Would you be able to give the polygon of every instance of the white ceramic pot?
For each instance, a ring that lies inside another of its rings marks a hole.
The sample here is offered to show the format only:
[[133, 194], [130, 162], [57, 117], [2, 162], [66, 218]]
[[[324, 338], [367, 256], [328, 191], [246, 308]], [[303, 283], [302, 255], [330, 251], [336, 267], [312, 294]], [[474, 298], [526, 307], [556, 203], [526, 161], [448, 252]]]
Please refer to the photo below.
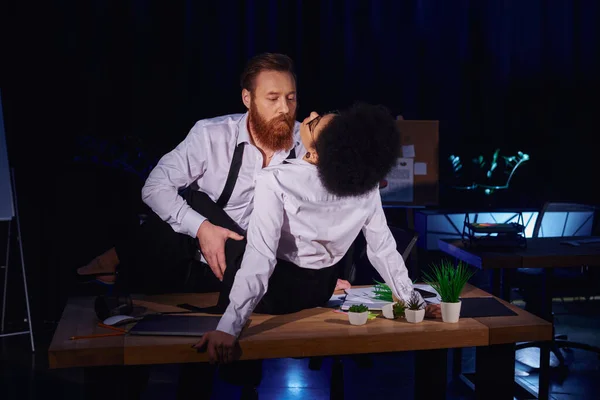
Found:
[[348, 312], [348, 315], [350, 324], [355, 325], [362, 325], [366, 324], [368, 317], [369, 311], [359, 313], [355, 312]]
[[460, 301], [456, 303], [451, 303], [441, 302], [441, 310], [442, 318], [443, 322], [454, 323], [458, 322], [460, 315], [461, 305]]
[[392, 304], [387, 304], [382, 307], [382, 313], [385, 318], [390, 319], [394, 319], [394, 313], [393, 309], [394, 303], [390, 303]]
[[412, 310], [406, 309], [405, 312], [405, 317], [408, 322], [413, 323], [419, 323], [423, 321], [425, 314], [425, 309], [416, 310]]

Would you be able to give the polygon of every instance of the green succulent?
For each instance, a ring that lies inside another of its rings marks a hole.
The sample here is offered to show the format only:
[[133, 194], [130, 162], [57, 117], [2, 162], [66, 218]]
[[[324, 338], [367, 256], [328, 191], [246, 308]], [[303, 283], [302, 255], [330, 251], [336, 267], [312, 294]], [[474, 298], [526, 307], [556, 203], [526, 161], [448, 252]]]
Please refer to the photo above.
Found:
[[368, 311], [368, 307], [363, 304], [359, 304], [361, 305], [353, 305], [349, 307], [349, 312], [360, 313]]
[[424, 305], [423, 301], [422, 303], [420, 297], [417, 292], [413, 291], [406, 305], [407, 309], [416, 311], [422, 309]]
[[405, 316], [406, 303], [403, 301], [401, 300], [399, 301], [393, 305], [393, 309], [394, 317], [396, 318]]

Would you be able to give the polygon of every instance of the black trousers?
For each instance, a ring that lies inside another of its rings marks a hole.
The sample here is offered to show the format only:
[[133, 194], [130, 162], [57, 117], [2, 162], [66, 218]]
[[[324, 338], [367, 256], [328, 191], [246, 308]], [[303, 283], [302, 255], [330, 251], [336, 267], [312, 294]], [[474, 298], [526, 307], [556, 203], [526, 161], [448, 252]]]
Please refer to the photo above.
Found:
[[[241, 266], [247, 242], [245, 238], [239, 241], [228, 239], [225, 245], [225, 253], [227, 265], [223, 282], [218, 281], [207, 266], [194, 261], [198, 248], [197, 239], [174, 231], [169, 225], [152, 212], [143, 224], [126, 232], [116, 244], [116, 251], [120, 261], [116, 285], [119, 293], [139, 293], [154, 294], [190, 291], [199, 292], [220, 291], [219, 303], [215, 311], [223, 312], [229, 303], [229, 294], [237, 272]], [[284, 260], [278, 260], [275, 270], [269, 281], [269, 289], [257, 307], [256, 312], [272, 314], [281, 314], [290, 313], [322, 305], [331, 297], [344, 260], [335, 266], [319, 270], [304, 269]], [[205, 216], [211, 223], [231, 230], [245, 237], [245, 232], [218, 206], [203, 192], [188, 190], [184, 197], [191, 207]]]
[[[197, 239], [174, 231], [169, 224], [165, 222], [152, 211], [142, 226], [134, 226], [123, 232], [117, 240], [115, 247], [120, 261], [115, 289], [120, 292], [154, 294], [180, 292], [212, 292], [221, 290], [222, 285], [205, 264], [193, 261], [199, 248]], [[192, 208], [208, 218], [211, 223], [231, 230], [245, 236], [242, 229], [219, 207], [203, 192], [187, 190], [183, 196]], [[236, 247], [230, 248], [229, 242], [234, 242], [229, 239], [226, 248], [226, 259], [229, 251], [243, 252], [243, 248]]]
[[[339, 264], [319, 270], [308, 269], [299, 267], [289, 261], [278, 259], [274, 271], [269, 280], [268, 289], [254, 311], [260, 313], [277, 315], [297, 312], [304, 309], [322, 306], [328, 301], [333, 293], [340, 270]], [[217, 306], [206, 311], [210, 312], [223, 313], [229, 304], [229, 296], [238, 270], [240, 269], [247, 240], [237, 242], [228, 241], [226, 248], [227, 265]]]

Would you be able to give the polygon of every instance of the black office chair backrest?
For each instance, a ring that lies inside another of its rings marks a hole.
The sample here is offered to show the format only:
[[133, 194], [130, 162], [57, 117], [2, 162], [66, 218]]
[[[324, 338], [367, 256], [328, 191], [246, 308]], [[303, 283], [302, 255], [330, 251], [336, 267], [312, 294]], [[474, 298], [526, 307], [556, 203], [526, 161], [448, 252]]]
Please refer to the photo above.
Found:
[[[381, 279], [368, 259], [366, 245], [365, 237], [360, 233], [354, 242], [351, 249], [342, 262], [343, 264], [341, 277], [353, 284], [372, 284], [374, 279]], [[418, 232], [409, 229], [390, 226], [390, 230], [396, 242], [396, 247], [398, 251], [402, 256], [409, 271], [409, 275], [413, 277], [415, 271], [410, 271], [408, 260], [411, 253], [418, 239]]]
[[418, 239], [418, 233], [413, 230], [405, 228], [394, 227], [390, 226], [390, 229], [396, 241], [397, 250], [401, 253], [403, 258], [406, 263]]

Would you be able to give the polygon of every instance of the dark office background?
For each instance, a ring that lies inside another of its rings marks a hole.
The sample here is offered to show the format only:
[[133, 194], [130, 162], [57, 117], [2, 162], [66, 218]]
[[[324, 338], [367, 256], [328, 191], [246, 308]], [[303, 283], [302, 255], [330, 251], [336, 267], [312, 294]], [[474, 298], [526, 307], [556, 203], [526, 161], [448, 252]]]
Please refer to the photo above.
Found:
[[154, 161], [181, 141], [197, 119], [244, 111], [237, 78], [247, 58], [265, 51], [288, 53], [296, 62], [299, 94], [299, 120], [312, 110], [340, 109], [358, 100], [385, 104], [394, 114], [409, 119], [440, 120], [441, 208], [473, 204], [474, 196], [448, 189], [452, 176], [447, 157], [453, 153], [467, 160], [481, 154], [489, 158], [497, 147], [506, 156], [523, 150], [532, 158], [515, 177], [514, 185], [494, 207], [539, 207], [545, 200], [564, 200], [596, 203], [597, 166], [594, 142], [598, 129], [600, 74], [600, 3], [596, 1], [466, 1], [113, 1], [73, 1], [49, 2], [9, 1], [1, 5], [1, 85], [10, 162], [15, 169], [30, 286], [33, 296], [34, 322], [56, 319], [73, 285], [74, 270], [110, 245], [113, 232], [143, 209], [138, 195], [145, 175]]

